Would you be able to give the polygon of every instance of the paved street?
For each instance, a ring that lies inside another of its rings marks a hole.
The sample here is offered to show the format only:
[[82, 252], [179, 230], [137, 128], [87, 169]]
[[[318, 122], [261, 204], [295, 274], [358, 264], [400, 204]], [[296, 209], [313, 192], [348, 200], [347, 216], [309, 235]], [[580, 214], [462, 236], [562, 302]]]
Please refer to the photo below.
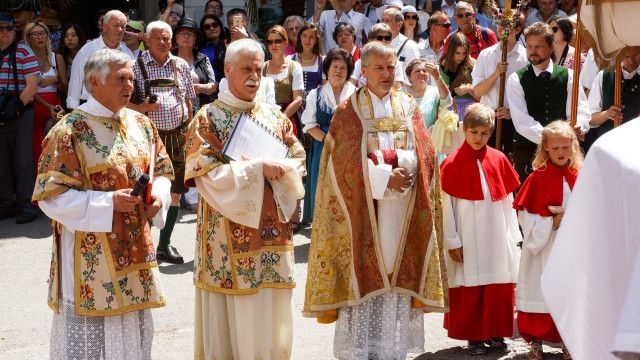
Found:
[[[48, 359], [52, 313], [46, 304], [47, 277], [51, 251], [51, 232], [50, 221], [42, 216], [38, 221], [25, 225], [16, 225], [13, 219], [0, 221], [0, 359]], [[161, 285], [168, 303], [166, 307], [153, 311], [155, 330], [153, 359], [193, 359], [193, 292], [192, 277], [196, 215], [181, 209], [181, 215], [175, 229], [172, 242], [185, 258], [186, 263], [182, 265], [160, 265]], [[333, 359], [332, 352], [334, 325], [319, 325], [313, 320], [301, 317], [307, 269], [307, 258], [309, 247], [309, 228], [295, 237], [296, 276], [298, 285], [294, 292], [294, 338], [292, 359], [299, 360]], [[426, 337], [426, 354], [413, 354], [409, 358], [422, 360], [429, 359], [526, 359], [527, 345], [520, 339], [511, 341], [513, 351], [507, 356], [490, 355], [479, 357], [468, 356], [462, 348], [464, 342], [448, 339], [442, 327], [442, 314], [428, 314], [425, 319]], [[554, 353], [549, 359], [561, 359], [561, 351], [557, 348], [545, 347], [545, 351]], [[158, 232], [154, 230], [154, 241], [158, 239]]]

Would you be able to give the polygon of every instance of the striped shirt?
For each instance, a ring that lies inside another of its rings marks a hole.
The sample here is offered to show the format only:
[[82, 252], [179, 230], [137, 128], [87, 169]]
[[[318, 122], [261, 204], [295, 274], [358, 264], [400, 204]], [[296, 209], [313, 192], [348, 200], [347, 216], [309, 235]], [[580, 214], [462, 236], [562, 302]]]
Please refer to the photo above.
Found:
[[[17, 45], [16, 52], [16, 60], [18, 79], [18, 91], [21, 92], [26, 86], [25, 78], [39, 75], [40, 69], [35, 55], [31, 49], [26, 45], [21, 43]], [[1, 60], [0, 75], [0, 88], [8, 89], [12, 94], [16, 95], [17, 93], [15, 87], [14, 80], [13, 67], [10, 54], [6, 54]]]
[[148, 79], [174, 79], [174, 72], [171, 60], [175, 58], [179, 88], [179, 92], [175, 86], [162, 88], [156, 87], [149, 87], [150, 94], [145, 94], [144, 80], [137, 60], [134, 63], [135, 86], [131, 101], [133, 104], [141, 104], [146, 96], [153, 94], [157, 95], [158, 101], [161, 105], [159, 111], [146, 114], [154, 123], [159, 130], [172, 130], [178, 127], [184, 122], [188, 120], [188, 108], [185, 100], [189, 98], [192, 102], [196, 96], [191, 78], [189, 64], [184, 60], [171, 54], [169, 54], [165, 64], [160, 64], [150, 55], [149, 51], [145, 51], [141, 57], [147, 73]]

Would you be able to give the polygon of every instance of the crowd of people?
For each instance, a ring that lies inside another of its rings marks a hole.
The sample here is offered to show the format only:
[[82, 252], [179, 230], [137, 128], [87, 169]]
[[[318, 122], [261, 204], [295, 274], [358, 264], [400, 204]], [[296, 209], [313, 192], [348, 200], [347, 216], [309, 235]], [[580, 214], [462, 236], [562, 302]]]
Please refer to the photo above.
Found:
[[[147, 24], [116, 10], [105, 11], [98, 24], [100, 36], [89, 40], [78, 23], [55, 24], [55, 15], [25, 1], [9, 12], [0, 12], [2, 112], [0, 127], [0, 219], [14, 217], [19, 225], [34, 221], [42, 212], [55, 222], [48, 305], [55, 311], [51, 341], [51, 359], [148, 359], [153, 337], [151, 309], [166, 304], [158, 283], [157, 262], [180, 264], [185, 260], [170, 242], [182, 202], [198, 211], [194, 274], [195, 296], [195, 358], [284, 359], [292, 358], [293, 233], [306, 224], [311, 225], [311, 244], [303, 314], [324, 323], [336, 322], [334, 354], [338, 359], [401, 359], [424, 348], [424, 311], [445, 312], [444, 326], [450, 338], [468, 341], [469, 354], [508, 353], [516, 316], [519, 334], [530, 344], [529, 360], [543, 359], [542, 341], [563, 343], [541, 293], [541, 276], [581, 166], [584, 153], [601, 134], [640, 115], [640, 48], [630, 48], [622, 61], [622, 107], [614, 105], [614, 73], [597, 69], [592, 53], [575, 50], [575, 1], [521, 1], [511, 18], [503, 18], [499, 5], [491, 1], [429, 1], [411, 6], [396, 0], [329, 0], [317, 0], [308, 19], [292, 15], [267, 30], [262, 40], [251, 30], [246, 9], [225, 10], [221, 0], [207, 0], [200, 21], [186, 17], [184, 5], [170, 0], [157, 19]], [[252, 132], [256, 145], [234, 145], [245, 149], [241, 157], [231, 151], [237, 127]], [[143, 174], [153, 174], [152, 186], [141, 197], [131, 192]], [[572, 67], [579, 63], [585, 68], [574, 99]], [[260, 147], [285, 153], [281, 158], [260, 159]], [[156, 246], [151, 237], [150, 225], [162, 229]], [[506, 43], [507, 61], [503, 63], [501, 38]], [[257, 122], [262, 130], [252, 130], [246, 122]], [[570, 350], [563, 346], [563, 359], [571, 359]], [[575, 99], [578, 112], [569, 124]]]

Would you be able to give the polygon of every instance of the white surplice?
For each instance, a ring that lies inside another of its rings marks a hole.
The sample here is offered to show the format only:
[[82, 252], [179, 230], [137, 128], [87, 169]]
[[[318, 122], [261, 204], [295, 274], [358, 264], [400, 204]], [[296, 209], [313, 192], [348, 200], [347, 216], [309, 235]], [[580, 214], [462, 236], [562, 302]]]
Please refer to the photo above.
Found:
[[[264, 288], [252, 295], [231, 295], [208, 291], [195, 287], [195, 349], [203, 349], [205, 357], [197, 360], [222, 359], [247, 360], [261, 359], [268, 360], [289, 359], [291, 354], [293, 331], [292, 297], [293, 289]], [[205, 175], [195, 178], [196, 187], [200, 195], [213, 207], [233, 222], [254, 228], [259, 227], [260, 211], [255, 212], [250, 218], [238, 216], [232, 209], [243, 204], [239, 199], [247, 197], [243, 180], [249, 168], [259, 178], [264, 178], [261, 160], [250, 161], [236, 161], [218, 166]], [[226, 91], [219, 99], [239, 109], [251, 109], [255, 103], [243, 101]], [[304, 167], [296, 161], [280, 160], [285, 166], [293, 167], [300, 179], [305, 173]], [[257, 209], [261, 209], [264, 193], [252, 194]], [[291, 208], [280, 203], [280, 207]]]
[[[515, 283], [518, 276], [518, 267], [520, 252], [516, 244], [523, 239], [518, 227], [516, 211], [512, 208], [513, 198], [512, 194], [499, 201], [493, 202], [481, 163], [477, 160], [484, 199], [475, 201], [456, 198], [443, 191], [442, 198], [445, 259], [447, 268], [449, 288], [470, 287], [490, 284], [509, 283]], [[454, 262], [448, 254], [448, 250], [456, 249], [463, 246], [464, 263]]]
[[[405, 359], [407, 353], [422, 353], [424, 349], [424, 321], [423, 310], [411, 308], [411, 296], [392, 291], [372, 298], [359, 305], [340, 308], [334, 338], [334, 356], [341, 360], [366, 360]], [[410, 187], [402, 193], [386, 188], [391, 174], [391, 165], [382, 164], [376, 165], [368, 158], [369, 178], [373, 197], [377, 202], [377, 220], [381, 254], [388, 274], [392, 274], [410, 201]], [[399, 166], [405, 168], [415, 175], [417, 163], [413, 141], [410, 135], [407, 150], [397, 150]], [[369, 91], [375, 119], [391, 116], [390, 93], [381, 99]], [[393, 134], [389, 132], [378, 132], [380, 150], [394, 150]], [[407, 114], [409, 109], [408, 101], [404, 101], [401, 105]], [[410, 130], [412, 126], [410, 119], [407, 124]]]
[[[518, 213], [518, 217], [523, 233], [523, 242], [520, 263], [518, 281], [516, 289], [516, 306], [517, 310], [531, 313], [548, 313], [547, 307], [544, 301], [540, 286], [542, 272], [555, 242], [557, 231], [552, 229], [553, 223], [553, 216], [541, 216], [524, 210]], [[562, 207], [566, 209], [571, 190], [567, 182], [563, 178], [563, 194]]]
[[[91, 191], [81, 191], [70, 189], [65, 192], [49, 199], [39, 201], [38, 205], [47, 216], [63, 225], [60, 247], [60, 276], [61, 298], [60, 313], [53, 315], [50, 356], [51, 360], [78, 360], [85, 359], [108, 360], [137, 360], [150, 359], [153, 334], [153, 323], [150, 309], [135, 311], [121, 315], [105, 317], [76, 315], [74, 308], [74, 259], [75, 231], [92, 232], [111, 232], [114, 208], [113, 201], [113, 192]], [[154, 178], [153, 195], [162, 200], [162, 208], [151, 221], [158, 227], [163, 229], [168, 209], [171, 203], [170, 192], [171, 181], [164, 177]], [[113, 117], [114, 113], [106, 108], [90, 96], [88, 101], [78, 109], [99, 117]], [[155, 277], [159, 276], [157, 268], [152, 268]]]
[[640, 181], [640, 144], [637, 139], [640, 132], [640, 121], [630, 121], [600, 137], [590, 149], [573, 190], [570, 202], [557, 235], [555, 244], [542, 275], [542, 291], [547, 305], [565, 344], [575, 359], [594, 360], [615, 359], [613, 351], [623, 359], [637, 359], [640, 352], [640, 251], [640, 193], [639, 189]]

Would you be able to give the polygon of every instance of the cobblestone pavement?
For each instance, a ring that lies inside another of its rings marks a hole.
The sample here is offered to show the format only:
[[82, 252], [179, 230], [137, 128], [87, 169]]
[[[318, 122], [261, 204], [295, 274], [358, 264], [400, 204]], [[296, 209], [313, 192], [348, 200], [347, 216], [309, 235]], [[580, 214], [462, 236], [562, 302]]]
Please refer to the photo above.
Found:
[[[11, 218], [0, 222], [0, 359], [12, 360], [25, 359], [48, 359], [52, 313], [46, 304], [46, 283], [51, 251], [50, 221], [42, 216], [35, 223], [17, 226]], [[196, 215], [182, 209], [178, 224], [175, 228], [172, 243], [184, 256], [186, 263], [182, 265], [160, 264], [161, 285], [168, 303], [164, 308], [153, 310], [155, 329], [153, 359], [183, 360], [193, 358], [193, 291], [192, 278]], [[294, 292], [294, 336], [292, 360], [316, 360], [333, 359], [332, 352], [334, 325], [319, 325], [313, 320], [301, 317], [307, 269], [307, 259], [309, 248], [309, 228], [294, 237], [297, 286]], [[527, 345], [520, 339], [511, 340], [512, 352], [507, 355], [492, 354], [480, 357], [470, 357], [464, 350], [465, 343], [447, 338], [442, 326], [442, 314], [427, 314], [425, 318], [425, 354], [411, 354], [408, 359], [422, 360], [431, 359], [526, 359]], [[545, 347], [545, 351], [553, 354], [546, 359], [561, 359], [561, 349]], [[157, 242], [158, 232], [154, 230], [154, 238]]]

